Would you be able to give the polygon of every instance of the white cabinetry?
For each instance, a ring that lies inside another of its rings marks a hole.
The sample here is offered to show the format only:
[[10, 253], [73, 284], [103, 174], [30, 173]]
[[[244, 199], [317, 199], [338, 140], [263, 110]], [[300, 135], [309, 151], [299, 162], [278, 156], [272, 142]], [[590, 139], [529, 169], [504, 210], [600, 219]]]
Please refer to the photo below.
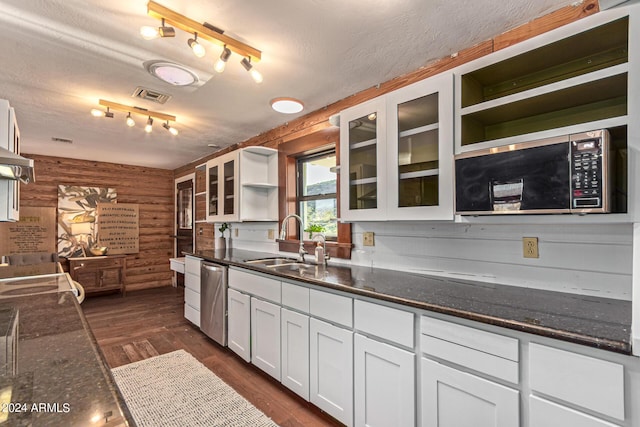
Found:
[[311, 402], [341, 422], [349, 426], [353, 425], [353, 331], [338, 327], [311, 317], [310, 322], [310, 398]]
[[422, 397], [422, 427], [460, 427], [464, 426], [483, 427], [512, 427], [520, 425], [519, 412], [519, 395], [518, 391], [468, 373], [463, 372], [423, 357], [421, 361], [422, 373], [421, 377]]
[[[18, 128], [14, 110], [9, 104], [8, 100], [0, 100], [0, 147], [6, 149], [15, 154], [20, 154], [20, 133]], [[19, 221], [19, 200], [20, 182], [16, 180], [0, 179], [0, 221]]]
[[354, 366], [355, 426], [415, 426], [415, 355], [407, 351], [363, 336], [355, 333], [354, 346]]
[[251, 312], [250, 303], [250, 296], [234, 290], [235, 289], [228, 289], [228, 347], [246, 361], [251, 361], [250, 336], [250, 330], [251, 326], [250, 319]]
[[[520, 426], [519, 392], [516, 388], [519, 381], [519, 343], [517, 339], [425, 316], [421, 317], [420, 349], [424, 355], [421, 359], [421, 411], [423, 427], [456, 427], [460, 426], [497, 427]], [[494, 378], [513, 383], [514, 389], [498, 383]], [[481, 378], [488, 375], [491, 379]], [[452, 366], [444, 365], [451, 362]], [[430, 358], [436, 357], [439, 361]]]
[[[555, 416], [567, 420], [566, 426], [599, 425], [612, 425], [574, 409], [567, 408], [567, 404], [619, 420], [625, 421], [624, 394], [624, 365], [533, 343], [529, 347], [530, 366], [529, 373], [532, 394], [530, 398], [532, 425], [543, 425], [544, 421]], [[559, 404], [553, 404], [551, 400], [557, 400]]]
[[281, 316], [280, 311], [280, 307], [274, 304], [252, 297], [251, 302], [251, 362], [256, 366], [278, 380], [280, 380], [280, 326], [280, 322]]
[[278, 199], [277, 150], [264, 147], [248, 147], [243, 149], [234, 151], [212, 159], [206, 163], [207, 200], [207, 222], [271, 221], [278, 221]]
[[341, 219], [348, 221], [396, 219], [453, 219], [453, 116], [453, 79], [450, 73], [430, 78], [342, 111], [340, 115], [341, 129]]
[[200, 279], [201, 271], [201, 259], [193, 256], [186, 256], [184, 269], [185, 275], [185, 290], [184, 297], [185, 301], [184, 310], [184, 317], [197, 326], [200, 327], [200, 303], [201, 283]]
[[283, 308], [281, 310], [281, 383], [288, 388], [309, 402], [309, 316]]

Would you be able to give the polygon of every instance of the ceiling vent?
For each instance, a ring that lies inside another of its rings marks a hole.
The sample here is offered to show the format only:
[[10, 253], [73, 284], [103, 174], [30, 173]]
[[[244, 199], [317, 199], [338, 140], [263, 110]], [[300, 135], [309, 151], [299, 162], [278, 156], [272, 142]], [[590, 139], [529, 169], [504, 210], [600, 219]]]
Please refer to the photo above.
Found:
[[51, 137], [51, 140], [54, 142], [59, 142], [66, 143], [70, 144], [74, 142], [70, 139], [55, 137]]
[[144, 88], [140, 87], [137, 87], [131, 97], [136, 97], [162, 104], [166, 103], [171, 97], [171, 95], [164, 94], [159, 92]]

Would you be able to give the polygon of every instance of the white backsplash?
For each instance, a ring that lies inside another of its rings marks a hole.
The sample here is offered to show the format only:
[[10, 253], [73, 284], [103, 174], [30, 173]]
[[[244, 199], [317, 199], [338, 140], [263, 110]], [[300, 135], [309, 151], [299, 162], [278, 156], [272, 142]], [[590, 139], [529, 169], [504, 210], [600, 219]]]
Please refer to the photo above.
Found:
[[[417, 222], [362, 222], [353, 224], [352, 230], [354, 247], [351, 261], [332, 259], [331, 263], [342, 263], [462, 278], [504, 284], [626, 300], [631, 300], [632, 240], [632, 226], [628, 224], [570, 225], [502, 225]], [[277, 239], [280, 225], [275, 222], [233, 223], [231, 229], [231, 247], [241, 249], [278, 253]], [[538, 237], [539, 258], [523, 258], [522, 237]], [[364, 247], [362, 235], [366, 231], [375, 232], [375, 247]], [[269, 230], [273, 230], [274, 239], [269, 239]]]

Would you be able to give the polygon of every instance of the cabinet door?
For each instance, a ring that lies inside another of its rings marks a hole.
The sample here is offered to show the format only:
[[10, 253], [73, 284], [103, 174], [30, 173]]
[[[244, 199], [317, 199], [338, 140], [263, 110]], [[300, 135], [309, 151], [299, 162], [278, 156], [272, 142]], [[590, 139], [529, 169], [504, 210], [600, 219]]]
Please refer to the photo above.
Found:
[[404, 350], [356, 334], [354, 341], [354, 364], [355, 426], [415, 426], [415, 398], [414, 363], [415, 355]]
[[219, 191], [219, 182], [220, 166], [217, 158], [211, 160], [206, 163], [206, 195], [207, 199], [206, 206], [206, 220], [209, 222], [213, 222], [220, 217], [220, 209], [221, 203]]
[[340, 139], [341, 173], [340, 187], [341, 219], [346, 220], [378, 220], [384, 216], [386, 208], [385, 161], [386, 154], [385, 131], [386, 114], [384, 97], [380, 97], [340, 112]]
[[387, 95], [387, 201], [387, 209], [388, 219], [416, 219], [453, 220], [453, 74], [440, 75], [402, 88]]
[[218, 190], [221, 202], [219, 209], [220, 216], [216, 220], [223, 221], [239, 221], [239, 197], [238, 160], [238, 152], [235, 151], [219, 157], [219, 185]]
[[251, 300], [251, 362], [256, 366], [278, 380], [280, 380], [280, 307], [262, 300], [252, 297]]
[[311, 402], [341, 422], [349, 426], [353, 425], [353, 333], [349, 331], [312, 318], [310, 322], [310, 394]]
[[422, 399], [421, 403], [422, 427], [512, 427], [520, 425], [519, 414], [519, 395], [518, 391], [464, 372], [449, 367], [422, 357], [421, 362], [422, 373], [421, 378]]
[[250, 296], [243, 294], [232, 289], [228, 289], [228, 347], [249, 363], [251, 359], [250, 354], [250, 312]]
[[308, 401], [309, 399], [309, 317], [283, 308], [281, 311], [281, 383]]

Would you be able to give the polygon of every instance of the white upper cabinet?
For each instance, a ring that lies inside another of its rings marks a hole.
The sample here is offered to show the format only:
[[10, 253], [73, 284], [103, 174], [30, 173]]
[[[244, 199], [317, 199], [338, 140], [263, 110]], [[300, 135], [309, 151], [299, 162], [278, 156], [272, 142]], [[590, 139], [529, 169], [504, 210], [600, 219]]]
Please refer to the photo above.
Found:
[[278, 221], [278, 176], [277, 172], [278, 162], [277, 150], [269, 148], [256, 146], [234, 151], [212, 159], [206, 163], [207, 201], [207, 222], [271, 221]]
[[384, 97], [379, 97], [347, 109], [340, 113], [340, 146], [341, 166], [340, 195], [341, 219], [346, 221], [357, 220], [379, 220], [384, 218], [386, 214], [386, 109]]
[[409, 219], [452, 220], [453, 216], [453, 79], [450, 73], [410, 85], [388, 94], [387, 99], [387, 201], [387, 219]]
[[[0, 147], [6, 149], [15, 154], [20, 154], [20, 134], [15, 116], [15, 111], [6, 100], [0, 100]], [[18, 180], [0, 179], [0, 221], [19, 221], [19, 198], [20, 184]]]
[[453, 220], [453, 79], [451, 74], [446, 73], [413, 84], [341, 112], [341, 219], [346, 221], [369, 220]]

